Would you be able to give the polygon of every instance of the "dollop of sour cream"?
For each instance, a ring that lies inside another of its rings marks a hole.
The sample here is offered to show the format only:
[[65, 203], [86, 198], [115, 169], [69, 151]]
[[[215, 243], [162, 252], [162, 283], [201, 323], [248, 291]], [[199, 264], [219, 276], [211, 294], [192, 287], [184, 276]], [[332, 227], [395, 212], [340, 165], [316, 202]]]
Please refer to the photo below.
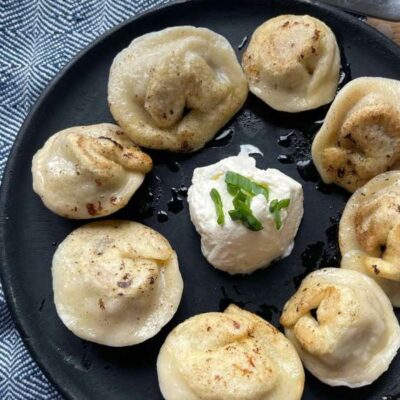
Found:
[[[274, 260], [289, 256], [294, 246], [294, 240], [303, 215], [303, 192], [301, 184], [278, 170], [274, 169], [261, 170], [257, 168], [255, 160], [249, 156], [239, 155], [226, 158], [212, 165], [195, 169], [188, 195], [188, 200], [191, 220], [201, 237], [201, 246], [202, 252], [210, 264], [216, 268], [232, 274], [248, 274], [267, 266]], [[229, 171], [240, 174], [258, 183], [267, 185], [269, 190], [269, 201], [262, 195], [257, 195], [252, 199], [251, 208], [253, 215], [263, 224], [263, 229], [258, 231], [251, 231], [239, 221], [233, 221], [227, 212], [234, 208], [232, 203], [233, 197], [227, 190], [225, 175]], [[269, 210], [269, 204], [274, 199], [280, 200], [291, 199], [288, 208], [281, 209], [280, 213], [282, 221], [281, 229], [277, 229], [273, 216]], [[225, 219], [224, 224], [218, 225], [215, 205], [209, 193], [213, 188], [217, 189], [221, 197]]]

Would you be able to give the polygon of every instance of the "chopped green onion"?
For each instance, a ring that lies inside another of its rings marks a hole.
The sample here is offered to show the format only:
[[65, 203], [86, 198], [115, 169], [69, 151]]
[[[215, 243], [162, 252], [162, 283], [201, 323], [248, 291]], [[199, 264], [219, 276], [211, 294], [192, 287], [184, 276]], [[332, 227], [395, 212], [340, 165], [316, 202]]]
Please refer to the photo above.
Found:
[[230, 216], [233, 221], [241, 220], [242, 219], [242, 215], [241, 211], [237, 209], [235, 209], [228, 211], [228, 212]]
[[272, 215], [274, 219], [275, 225], [277, 230], [281, 230], [280, 229], [282, 225], [282, 222], [279, 209], [272, 212]]
[[278, 202], [278, 209], [287, 208], [290, 204], [290, 200], [288, 197], [287, 199], [283, 199]]
[[247, 194], [249, 193], [247, 193], [241, 189], [240, 189], [235, 196], [232, 201], [233, 205], [234, 205], [235, 209], [238, 208], [238, 204], [244, 203], [246, 205], [250, 208], [252, 197]]
[[228, 171], [225, 176], [225, 181], [227, 185], [227, 190], [231, 195], [235, 196], [239, 190], [243, 190], [253, 197], [259, 194], [261, 194], [265, 197], [268, 202], [269, 198], [269, 190], [267, 185], [265, 184], [255, 182], [250, 179], [243, 176], [237, 173], [230, 171]]
[[210, 192], [210, 196], [214, 203], [217, 216], [217, 223], [220, 225], [224, 224], [225, 220], [225, 219], [222, 200], [219, 192], [214, 187]]
[[272, 200], [269, 207], [269, 211], [272, 213], [274, 212], [278, 203], [278, 201], [279, 200], [275, 199], [273, 200]]
[[261, 222], [256, 219], [250, 210], [245, 207], [241, 208], [237, 209], [231, 210], [228, 212], [230, 216], [233, 221], [240, 221], [249, 229], [253, 231], [258, 231], [263, 229]]
[[233, 221], [241, 221], [249, 230], [258, 231], [263, 229], [261, 222], [256, 219], [253, 214], [251, 208], [251, 201], [255, 195], [262, 194], [268, 202], [269, 194], [268, 186], [265, 184], [259, 184], [237, 173], [230, 171], [228, 171], [225, 176], [225, 182], [227, 186], [227, 191], [234, 197], [232, 202], [234, 209], [229, 211], [229, 215]]
[[283, 208], [287, 208], [288, 207], [290, 203], [290, 199], [283, 199], [279, 201], [277, 199], [273, 199], [275, 200], [272, 200], [269, 207], [269, 211], [270, 211], [274, 219], [276, 228], [278, 230], [281, 228], [282, 224], [281, 216], [279, 211]]
[[259, 231], [263, 229], [263, 225], [262, 224], [259, 220], [255, 218], [253, 214], [249, 214], [251, 215], [246, 215], [246, 219], [242, 221], [247, 228], [253, 231]]
[[232, 195], [233, 196], [235, 196], [237, 193], [239, 189], [237, 187], [230, 184], [227, 184], [227, 189], [228, 193]]
[[251, 230], [256, 231], [263, 229], [261, 222], [256, 219], [253, 214], [250, 205], [252, 197], [242, 190], [239, 190], [235, 197], [233, 198], [232, 202], [234, 206], [234, 210], [230, 210], [229, 214], [232, 220], [237, 221], [241, 221], [247, 228]]

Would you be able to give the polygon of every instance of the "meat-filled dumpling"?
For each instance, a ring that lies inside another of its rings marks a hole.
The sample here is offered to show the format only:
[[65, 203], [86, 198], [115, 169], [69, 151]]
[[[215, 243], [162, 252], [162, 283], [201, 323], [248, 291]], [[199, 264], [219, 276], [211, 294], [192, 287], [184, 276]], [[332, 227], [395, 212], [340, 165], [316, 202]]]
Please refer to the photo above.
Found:
[[300, 360], [294, 348], [281, 332], [258, 316], [231, 304], [223, 313], [217, 312], [204, 313], [190, 318], [179, 325], [170, 333], [160, 351], [157, 362], [158, 379], [161, 391], [166, 400], [300, 400], [304, 385], [304, 371]]
[[378, 285], [369, 277], [358, 272], [344, 269], [326, 268], [312, 273], [305, 278], [297, 292], [285, 305], [280, 323], [285, 327], [285, 333], [295, 346], [306, 369], [323, 382], [332, 386], [360, 387], [370, 384], [388, 369], [400, 346], [400, 328], [389, 299]]
[[79, 337], [93, 342], [116, 347], [133, 345], [144, 341], [156, 335], [160, 330], [175, 314], [181, 299], [183, 284], [176, 254], [166, 239], [157, 232], [139, 223], [129, 221], [115, 220], [93, 222], [76, 229], [60, 244], [53, 258], [52, 268], [54, 299], [58, 314], [66, 327]]
[[281, 111], [298, 112], [316, 108], [332, 101], [335, 96], [339, 80], [340, 54], [336, 39], [330, 28], [320, 20], [307, 15], [282, 15], [267, 21], [257, 28], [243, 57], [242, 64], [250, 86], [250, 91], [274, 109]]
[[111, 67], [108, 88], [108, 97], [111, 113], [119, 124], [132, 139], [141, 146], [178, 152], [189, 152], [202, 148], [217, 132], [242, 106], [247, 96], [248, 90], [246, 79], [229, 42], [222, 36], [208, 29], [189, 26], [179, 26], [147, 34], [135, 39], [129, 46], [117, 55]]
[[339, 230], [339, 240], [342, 257], [341, 267], [353, 269], [366, 274], [376, 280], [386, 293], [394, 306], [400, 306], [400, 171], [389, 171], [374, 178], [354, 193], [348, 202], [341, 218]]
[[152, 159], [130, 140], [118, 126], [112, 124], [104, 123], [96, 125], [72, 127], [58, 132], [50, 137], [45, 144], [35, 155], [32, 162], [33, 189], [41, 198], [44, 204], [52, 211], [61, 216], [74, 219], [84, 219], [105, 216], [117, 211], [126, 205], [131, 197], [142, 183], [146, 174], [152, 169]]
[[347, 84], [339, 93], [330, 108], [323, 125], [313, 141], [312, 148], [312, 156], [315, 164], [322, 178], [325, 183], [335, 183], [351, 192], [362, 186], [375, 176], [386, 171], [400, 169], [400, 81], [383, 78], [362, 77], [354, 80]]

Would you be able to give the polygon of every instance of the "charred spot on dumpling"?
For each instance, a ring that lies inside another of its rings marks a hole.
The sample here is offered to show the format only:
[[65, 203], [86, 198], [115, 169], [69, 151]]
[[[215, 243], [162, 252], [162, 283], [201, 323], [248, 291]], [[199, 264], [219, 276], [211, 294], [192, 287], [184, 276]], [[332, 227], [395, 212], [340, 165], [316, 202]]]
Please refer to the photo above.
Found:
[[54, 212], [67, 218], [81, 219], [88, 218], [94, 218], [111, 214], [124, 206], [142, 183], [145, 175], [152, 169], [152, 159], [146, 154], [124, 134], [119, 126], [104, 123], [95, 125], [72, 127], [58, 132], [49, 138], [42, 149], [37, 152], [32, 161], [33, 188], [40, 196], [47, 207]]
[[93, 203], [87, 203], [86, 206], [87, 211], [90, 216], [96, 216], [101, 209], [101, 202], [98, 209], [96, 207]]

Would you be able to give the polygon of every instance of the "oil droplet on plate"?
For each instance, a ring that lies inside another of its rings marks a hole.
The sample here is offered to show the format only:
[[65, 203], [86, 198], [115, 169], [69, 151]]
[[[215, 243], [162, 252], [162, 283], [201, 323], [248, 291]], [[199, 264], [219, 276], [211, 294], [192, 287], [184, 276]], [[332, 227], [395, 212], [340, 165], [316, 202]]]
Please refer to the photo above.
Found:
[[225, 311], [225, 310], [230, 304], [234, 304], [241, 308], [245, 308], [246, 306], [249, 302], [245, 302], [238, 300], [233, 299], [233, 298], [228, 295], [224, 286], [221, 286], [221, 289], [223, 297], [219, 302], [219, 305], [218, 310], [221, 312]]
[[223, 147], [228, 145], [231, 141], [233, 137], [234, 130], [232, 128], [228, 128], [223, 131], [213, 139], [207, 143], [205, 147]]
[[245, 36], [242, 40], [240, 44], [238, 45], [238, 49], [240, 50], [244, 49], [243, 48], [246, 44], [248, 40], [248, 36]]
[[181, 185], [181, 186], [178, 190], [179, 195], [184, 196], [182, 197], [187, 197], [188, 193], [188, 189], [185, 185]]
[[167, 222], [169, 218], [168, 215], [169, 214], [165, 211], [159, 211], [157, 214], [157, 218], [158, 222], [163, 223], [163, 222]]
[[300, 175], [303, 179], [305, 181], [309, 181], [316, 182], [320, 179], [319, 174], [312, 160], [310, 159], [306, 159], [308, 160], [302, 160], [297, 162], [296, 166], [298, 171]]
[[176, 214], [183, 210], [184, 206], [183, 203], [183, 199], [180, 197], [179, 192], [176, 188], [171, 188], [171, 191], [172, 197], [168, 202], [167, 204], [168, 210]]
[[277, 159], [278, 161], [284, 164], [288, 164], [293, 163], [293, 158], [291, 155], [283, 154], [282, 154], [277, 157]]
[[300, 285], [302, 280], [310, 273], [315, 270], [318, 269], [318, 265], [321, 258], [323, 254], [324, 246], [324, 242], [318, 241], [318, 242], [308, 245], [305, 249], [301, 255], [302, 265], [305, 270], [297, 276], [293, 278], [293, 282], [296, 288]]
[[294, 134], [294, 132], [292, 131], [285, 135], [281, 135], [277, 141], [280, 146], [288, 148], [291, 144], [291, 138]]
[[275, 305], [271, 304], [261, 304], [256, 312], [259, 315], [264, 319], [270, 322], [272, 322], [273, 318], [280, 315], [280, 310]]
[[171, 172], [178, 172], [180, 169], [180, 165], [176, 160], [172, 160], [168, 159], [166, 163], [168, 168], [169, 168]]

